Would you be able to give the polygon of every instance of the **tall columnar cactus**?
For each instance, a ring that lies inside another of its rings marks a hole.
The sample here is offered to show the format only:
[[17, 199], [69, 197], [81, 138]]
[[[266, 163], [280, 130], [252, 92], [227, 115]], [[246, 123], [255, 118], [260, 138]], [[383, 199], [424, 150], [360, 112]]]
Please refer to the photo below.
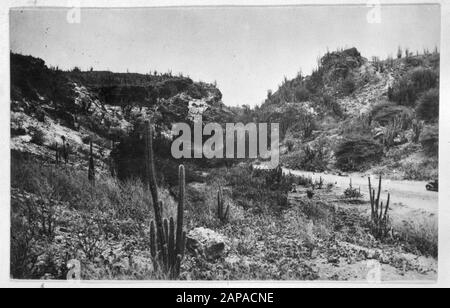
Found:
[[177, 214], [177, 226], [176, 241], [176, 245], [177, 255], [184, 255], [184, 250], [186, 235], [183, 231], [184, 216], [185, 196], [186, 185], [185, 180], [185, 169], [182, 164], [179, 168], [179, 196]]
[[412, 124], [413, 136], [413, 140], [411, 140], [415, 143], [417, 143], [420, 141], [420, 137], [424, 127], [424, 125], [422, 121], [420, 121], [415, 120]]
[[389, 193], [386, 205], [383, 204], [380, 199], [381, 195], [382, 185], [382, 178], [380, 175], [379, 182], [378, 191], [372, 188], [371, 178], [369, 176], [369, 187], [371, 207], [371, 226], [372, 232], [375, 237], [379, 239], [385, 238], [388, 234], [390, 228], [389, 223], [390, 225], [389, 219], [390, 220], [388, 213], [390, 204], [390, 195]]
[[60, 151], [57, 143], [56, 142], [55, 149], [55, 164], [58, 165], [59, 165], [60, 161], [60, 154], [59, 150]]
[[176, 227], [174, 218], [166, 219], [163, 220], [163, 203], [158, 199], [159, 197], [157, 186], [152, 143], [153, 135], [153, 130], [150, 122], [146, 122], [145, 129], [145, 145], [146, 167], [146, 184], [152, 195], [155, 220], [151, 222], [150, 229], [150, 244], [151, 254], [153, 258], [155, 267], [159, 268], [166, 273], [173, 279], [179, 276], [180, 272], [181, 263], [185, 253], [186, 239], [186, 234], [183, 230], [185, 195], [185, 169], [182, 164], [179, 168], [179, 195]]
[[[151, 254], [154, 260], [155, 267], [162, 269], [172, 279], [178, 277], [180, 273], [181, 263], [185, 253], [186, 239], [186, 234], [183, 230], [184, 202], [185, 189], [184, 166], [180, 166], [180, 193], [178, 207], [178, 214], [176, 226], [174, 218], [166, 219], [163, 220], [160, 214], [161, 210], [158, 210], [159, 215], [155, 213], [155, 219], [156, 223], [152, 220], [150, 227], [150, 234]], [[158, 208], [162, 208], [162, 203], [160, 200]]]
[[93, 144], [91, 140], [90, 142], [90, 150], [89, 163], [88, 176], [88, 180], [90, 181], [92, 185], [95, 185], [95, 167], [93, 151]]
[[222, 188], [219, 188], [218, 195], [217, 193], [218, 212], [218, 217], [221, 222], [224, 223], [228, 221], [230, 207], [229, 203], [226, 209], [225, 208], [225, 203], [224, 201]]
[[155, 168], [153, 150], [153, 129], [150, 121], [146, 121], [145, 124], [144, 138], [145, 144], [145, 183], [150, 191], [154, 202], [153, 201], [153, 205], [156, 213], [159, 201], [159, 197], [157, 187], [156, 175]]
[[62, 150], [62, 154], [64, 159], [65, 164], [67, 164], [69, 160], [68, 147], [66, 144], [66, 140], [65, 136], [62, 136], [61, 138], [63, 142]]
[[111, 175], [113, 178], [116, 177], [116, 166], [114, 158], [115, 148], [115, 143], [113, 139], [111, 142], [111, 150], [109, 160], [109, 166]]

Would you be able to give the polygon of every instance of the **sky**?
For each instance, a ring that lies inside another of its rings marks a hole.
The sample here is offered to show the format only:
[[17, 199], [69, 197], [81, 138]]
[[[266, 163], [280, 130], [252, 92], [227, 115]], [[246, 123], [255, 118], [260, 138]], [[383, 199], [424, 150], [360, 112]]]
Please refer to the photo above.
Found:
[[369, 23], [367, 18], [370, 8], [363, 6], [235, 7], [117, 9], [82, 9], [80, 23], [68, 23], [67, 9], [31, 9], [10, 11], [10, 48], [14, 52], [41, 58], [50, 66], [58, 66], [62, 69], [70, 69], [76, 66], [86, 70], [92, 67], [96, 70], [147, 73], [151, 71], [182, 73], [196, 81], [215, 82], [223, 94], [223, 102], [228, 106], [245, 105], [254, 106], [263, 102], [269, 89], [276, 91], [285, 76], [291, 79], [301, 70], [308, 75], [317, 64], [317, 59], [328, 50], [332, 51], [338, 48], [357, 47], [365, 58], [376, 56], [383, 58], [396, 54], [398, 47], [409, 48], [413, 51], [440, 47], [440, 8], [436, 5], [411, 5], [407, 6], [382, 6], [381, 11], [381, 23]]

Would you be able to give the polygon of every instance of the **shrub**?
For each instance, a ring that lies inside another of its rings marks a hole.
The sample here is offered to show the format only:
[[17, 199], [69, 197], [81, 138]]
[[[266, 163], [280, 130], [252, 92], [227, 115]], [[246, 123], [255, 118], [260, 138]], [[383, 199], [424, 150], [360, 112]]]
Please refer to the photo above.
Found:
[[401, 239], [407, 243], [407, 247], [414, 253], [418, 251], [426, 256], [430, 256], [436, 258], [438, 257], [439, 243], [439, 236], [437, 219], [433, 216], [421, 219], [415, 219], [411, 221], [404, 221], [402, 226], [395, 226], [396, 231]]
[[430, 89], [437, 87], [438, 83], [438, 75], [433, 70], [429, 69], [420, 68], [416, 68], [415, 70], [406, 76], [401, 78], [395, 82], [393, 88], [389, 92], [389, 99], [396, 102], [401, 105], [410, 106], [415, 106], [416, 101], [420, 94]]
[[419, 99], [418, 105], [416, 109], [416, 112], [419, 118], [426, 121], [433, 121], [439, 118], [439, 90], [435, 88], [430, 90], [429, 90], [421, 95]]
[[420, 93], [435, 87], [438, 85], [438, 76], [433, 70], [429, 69], [420, 68], [416, 68], [411, 74], [410, 78], [413, 86], [417, 93]]
[[332, 219], [333, 213], [333, 207], [323, 202], [319, 202], [308, 200], [304, 200], [302, 201], [301, 202], [300, 211], [305, 215], [308, 220], [312, 220], [314, 223], [322, 221], [322, 222], [326, 222], [331, 219]]
[[338, 146], [335, 154], [337, 159], [336, 166], [340, 169], [344, 171], [360, 171], [372, 163], [380, 160], [383, 154], [383, 148], [380, 144], [376, 142], [371, 139], [359, 136], [355, 136], [353, 137], [347, 138], [341, 142]]
[[358, 189], [353, 187], [352, 182], [350, 182], [350, 184], [348, 188], [344, 191], [344, 193], [343, 197], [347, 199], [356, 199], [358, 200], [362, 198], [363, 196], [360, 188]]
[[307, 145], [303, 146], [301, 150], [293, 152], [286, 156], [282, 157], [282, 161], [286, 166], [287, 168], [301, 170], [317, 172], [322, 172], [326, 170], [328, 163], [326, 150], [324, 142], [318, 142], [314, 147]]
[[92, 139], [93, 138], [89, 135], [85, 135], [81, 137], [83, 144], [88, 145], [89, 145]]
[[424, 65], [424, 61], [420, 58], [416, 57], [409, 57], [405, 59], [405, 63], [410, 66], [417, 67], [422, 66]]
[[353, 94], [356, 89], [356, 84], [352, 77], [348, 77], [344, 79], [342, 83], [342, 93], [346, 96]]
[[11, 127], [10, 131], [11, 135], [11, 137], [22, 136], [28, 135], [27, 134], [26, 130], [22, 127]]
[[306, 171], [322, 172], [326, 170], [328, 161], [325, 158], [325, 149], [323, 144], [319, 144], [317, 147], [313, 148], [309, 146], [306, 146], [302, 149], [303, 155], [301, 162], [301, 164]]
[[340, 129], [340, 134], [343, 135], [351, 135], [368, 136], [372, 136], [372, 128], [373, 130], [372, 122], [373, 122], [370, 116], [363, 115], [363, 116], [346, 119], [345, 121], [341, 122]]
[[422, 145], [425, 151], [431, 155], [438, 155], [439, 149], [439, 128], [436, 126], [431, 126], [433, 127], [429, 127], [425, 128], [420, 138], [420, 142]]
[[322, 106], [325, 107], [327, 112], [330, 112], [340, 118], [344, 116], [344, 112], [341, 106], [333, 96], [326, 94], [321, 93], [316, 99], [316, 102]]
[[27, 132], [25, 128], [24, 127], [26, 120], [24, 115], [16, 113], [12, 113], [11, 116], [11, 136], [23, 136], [27, 134]]
[[288, 204], [287, 194], [292, 188], [296, 178], [284, 175], [277, 170], [254, 170], [250, 167], [238, 167], [230, 170], [226, 177], [227, 184], [232, 187], [232, 197], [236, 204], [246, 209], [251, 209], [257, 212], [264, 213], [271, 211], [277, 211], [285, 208]]
[[401, 105], [408, 106], [413, 106], [415, 102], [416, 98], [416, 93], [413, 87], [408, 81], [406, 78], [401, 78], [400, 80], [396, 81], [393, 87], [389, 92], [389, 99]]
[[403, 106], [399, 106], [392, 103], [383, 103], [376, 105], [372, 108], [371, 115], [373, 121], [377, 122], [383, 126], [389, 125], [393, 123], [395, 119], [404, 119], [406, 120], [412, 118], [413, 112], [408, 108]]
[[302, 86], [295, 89], [295, 97], [296, 101], [301, 102], [307, 101], [309, 100], [311, 95], [310, 91], [306, 88]]
[[29, 130], [31, 135], [31, 142], [37, 145], [41, 145], [40, 146], [44, 145], [45, 141], [45, 132], [39, 128], [35, 127], [31, 127]]
[[439, 164], [437, 159], [430, 158], [423, 161], [412, 163], [403, 163], [402, 168], [405, 174], [404, 177], [405, 180], [420, 181], [428, 181], [436, 179], [439, 177], [439, 169], [438, 171]]
[[292, 152], [294, 150], [295, 146], [295, 141], [291, 139], [287, 140], [286, 140], [285, 144], [287, 148], [288, 152]]

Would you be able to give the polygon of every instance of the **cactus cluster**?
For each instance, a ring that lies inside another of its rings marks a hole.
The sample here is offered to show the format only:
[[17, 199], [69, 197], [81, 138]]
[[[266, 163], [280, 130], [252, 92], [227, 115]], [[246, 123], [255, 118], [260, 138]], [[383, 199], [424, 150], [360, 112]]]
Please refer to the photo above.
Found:
[[349, 186], [344, 192], [344, 197], [348, 199], [355, 200], [361, 199], [363, 196], [361, 192], [361, 188], [357, 189], [353, 187], [353, 182], [351, 178], [350, 180]]
[[61, 137], [62, 141], [62, 147], [59, 147], [58, 143], [56, 141], [54, 145], [55, 149], [55, 164], [58, 165], [59, 165], [63, 158], [65, 164], [67, 164], [69, 161], [69, 147], [66, 143], [66, 138], [63, 136]]
[[369, 176], [369, 187], [371, 207], [371, 228], [372, 233], [376, 238], [381, 239], [385, 238], [388, 234], [390, 230], [390, 219], [388, 214], [390, 203], [390, 194], [388, 194], [388, 198], [386, 204], [380, 201], [382, 186], [382, 178], [380, 175], [379, 182], [378, 191], [372, 188], [372, 184]]
[[217, 195], [218, 211], [218, 216], [219, 220], [223, 223], [227, 223], [229, 216], [230, 207], [229, 203], [225, 210], [225, 202], [223, 196], [223, 192], [221, 187], [219, 187], [219, 190]]
[[404, 141], [407, 141], [403, 131], [408, 130], [412, 125], [414, 129], [414, 125], [413, 122], [408, 115], [402, 115], [394, 118], [390, 124], [386, 128], [384, 133], [383, 144], [388, 148], [393, 147], [396, 143], [395, 139], [399, 137]]
[[159, 199], [154, 163], [153, 148], [153, 131], [151, 123], [148, 120], [145, 124], [145, 131], [144, 135], [145, 141], [145, 180], [147, 187], [150, 191], [152, 196], [155, 219], [150, 225], [150, 248], [155, 268], [159, 269], [168, 275], [172, 280], [179, 276], [182, 259], [184, 258], [186, 242], [186, 232], [183, 231], [185, 195], [185, 169], [182, 164], [179, 168], [179, 195], [176, 226], [174, 218], [166, 219], [163, 220], [163, 203]]

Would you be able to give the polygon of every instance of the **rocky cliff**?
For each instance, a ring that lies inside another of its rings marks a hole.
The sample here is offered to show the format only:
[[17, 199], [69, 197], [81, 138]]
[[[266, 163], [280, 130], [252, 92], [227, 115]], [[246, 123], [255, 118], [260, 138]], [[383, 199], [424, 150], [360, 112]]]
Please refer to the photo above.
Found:
[[70, 149], [72, 159], [68, 162], [84, 166], [89, 150], [89, 142], [93, 140], [95, 156], [99, 159], [104, 170], [107, 170], [111, 151], [146, 120], [151, 118], [155, 124], [160, 137], [168, 136], [173, 123], [180, 122], [190, 122], [194, 114], [202, 113], [206, 120], [225, 121], [233, 115], [223, 104], [221, 92], [214, 85], [201, 82], [195, 82], [188, 77], [154, 73], [146, 75], [91, 71], [83, 72], [76, 68], [71, 71], [63, 71], [58, 68], [46, 66], [43, 60], [28, 56], [11, 54], [11, 150], [35, 155], [44, 160], [53, 161], [55, 157], [55, 148], [64, 144]]

